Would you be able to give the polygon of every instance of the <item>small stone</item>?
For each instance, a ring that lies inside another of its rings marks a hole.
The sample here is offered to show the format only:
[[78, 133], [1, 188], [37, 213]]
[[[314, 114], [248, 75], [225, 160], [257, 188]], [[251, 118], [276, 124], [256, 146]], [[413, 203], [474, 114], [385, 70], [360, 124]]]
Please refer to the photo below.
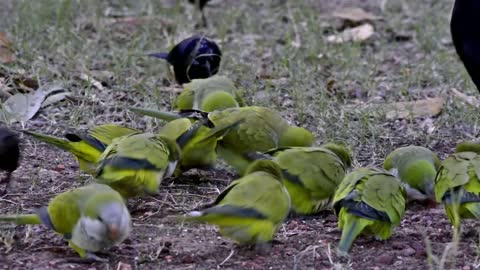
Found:
[[471, 270], [471, 267], [469, 266], [465, 266], [461, 269], [464, 270]]
[[391, 265], [394, 261], [394, 257], [392, 255], [386, 254], [385, 254], [378, 256], [375, 260], [375, 262], [386, 265]]
[[392, 248], [397, 250], [401, 250], [405, 248], [405, 244], [402, 242], [392, 242]]
[[415, 255], [413, 254], [417, 254], [416, 253], [415, 249], [411, 248], [412, 247], [408, 247], [402, 250], [402, 255], [406, 257], [409, 257]]
[[192, 256], [190, 255], [185, 255], [184, 257], [183, 255], [182, 262], [182, 263], [189, 264], [195, 263], [194, 262], [194, 260]]
[[413, 242], [411, 245], [411, 246], [415, 251], [415, 257], [419, 258], [427, 256], [426, 251], [422, 243], [418, 242]]

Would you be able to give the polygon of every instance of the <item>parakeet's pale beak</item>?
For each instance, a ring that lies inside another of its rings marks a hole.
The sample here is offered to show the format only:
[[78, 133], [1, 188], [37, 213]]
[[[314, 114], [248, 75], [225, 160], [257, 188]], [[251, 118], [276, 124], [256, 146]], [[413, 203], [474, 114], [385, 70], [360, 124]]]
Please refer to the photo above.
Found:
[[111, 240], [115, 240], [119, 238], [120, 232], [118, 226], [113, 224], [109, 224], [111, 225], [108, 225], [108, 238]]

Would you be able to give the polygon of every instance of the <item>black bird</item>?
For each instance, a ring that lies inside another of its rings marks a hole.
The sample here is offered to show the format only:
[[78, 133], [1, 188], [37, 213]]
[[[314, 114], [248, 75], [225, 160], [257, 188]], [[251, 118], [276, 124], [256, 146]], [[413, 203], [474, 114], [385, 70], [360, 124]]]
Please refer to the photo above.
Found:
[[7, 191], [11, 176], [12, 172], [16, 170], [18, 166], [18, 162], [20, 154], [19, 147], [19, 141], [17, 137], [13, 132], [6, 128], [1, 127], [0, 130], [0, 169], [7, 171], [7, 176], [0, 181], [1, 183], [6, 182], [6, 185], [4, 190], [0, 192], [0, 195], [4, 195]]
[[149, 56], [165, 59], [173, 66], [176, 80], [180, 84], [189, 83], [192, 79], [205, 78], [213, 76], [218, 72], [222, 55], [220, 49], [216, 43], [201, 36], [195, 35], [180, 42], [168, 53], [159, 53], [149, 54]]
[[480, 25], [480, 0], [456, 0], [453, 8], [450, 25], [450, 29], [453, 41], [456, 51], [464, 65], [469, 75], [480, 92], [480, 29], [478, 28]]
[[199, 9], [201, 13], [203, 25], [205, 28], [207, 25], [207, 23], [205, 15], [203, 10], [205, 6], [210, 0], [188, 0], [190, 3], [196, 5]]

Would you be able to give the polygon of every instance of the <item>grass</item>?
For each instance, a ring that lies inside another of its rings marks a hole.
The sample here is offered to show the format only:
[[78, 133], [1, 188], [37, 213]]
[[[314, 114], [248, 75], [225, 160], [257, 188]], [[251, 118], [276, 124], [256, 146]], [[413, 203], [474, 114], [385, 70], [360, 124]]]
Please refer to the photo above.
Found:
[[[21, 1], [5, 0], [0, 5], [0, 28], [11, 37], [18, 60], [8, 70], [20, 70], [44, 83], [55, 80], [63, 81], [74, 97], [42, 110], [35, 119], [26, 123], [24, 128], [61, 135], [66, 128], [82, 129], [98, 124], [113, 122], [148, 130], [154, 129], [161, 123], [153, 119], [141, 117], [125, 109], [131, 106], [170, 109], [176, 94], [167, 89], [175, 83], [164, 62], [144, 56], [150, 52], [167, 50], [180, 40], [194, 33], [203, 32], [220, 44], [223, 53], [221, 73], [233, 79], [244, 92], [247, 103], [275, 108], [292, 122], [312, 130], [319, 141], [341, 140], [353, 146], [356, 166], [381, 165], [383, 158], [394, 148], [410, 144], [424, 145], [433, 149], [443, 158], [452, 152], [456, 141], [479, 137], [480, 131], [480, 112], [451, 96], [450, 89], [455, 88], [471, 96], [478, 93], [457, 57], [451, 44], [448, 23], [452, 1], [415, 1], [411, 0], [385, 1], [383, 11], [377, 1], [349, 1], [281, 0], [237, 2], [232, 0], [214, 1], [206, 10], [210, 25], [208, 29], [196, 30], [195, 23], [199, 15], [187, 1], [129, 1], [59, 0]], [[338, 32], [339, 21], [329, 17], [331, 11], [342, 6], [361, 6], [384, 18], [374, 22], [375, 36], [365, 43], [330, 44], [324, 40], [327, 35]], [[382, 112], [360, 111], [346, 112], [343, 106], [350, 104], [385, 103], [416, 100], [439, 96], [446, 99], [441, 115], [433, 119], [413, 117], [390, 121]], [[132, 244], [138, 251], [136, 256], [157, 260], [167, 237], [155, 236], [145, 244], [135, 240]], [[192, 191], [173, 184], [161, 200], [167, 209], [169, 204], [185, 210], [191, 206], [190, 201], [181, 200]], [[38, 177], [42, 168], [62, 164], [68, 155], [52, 159], [50, 166], [38, 155], [39, 168], [32, 168], [26, 178], [35, 180], [31, 190], [35, 191], [45, 185], [44, 178]], [[139, 19], [129, 23], [104, 14], [107, 10], [134, 13]], [[97, 89], [90, 82], [79, 79], [80, 74], [90, 75], [106, 84], [104, 91]], [[216, 195], [211, 189], [225, 182], [213, 182], [200, 191], [208, 198]], [[39, 149], [39, 155], [45, 152], [41, 145], [28, 141], [25, 149]], [[430, 120], [435, 128], [431, 134], [422, 125]], [[407, 35], [407, 41], [394, 41], [397, 35]], [[31, 200], [26, 200], [24, 208], [32, 209]], [[176, 228], [168, 228], [167, 232], [178, 235]], [[50, 181], [57, 181], [60, 176], [49, 176]], [[8, 234], [0, 241], [10, 243]], [[146, 208], [154, 214], [159, 208]], [[78, 173], [68, 171], [77, 180]], [[112, 77], [98, 74], [110, 72]], [[47, 192], [44, 196], [49, 197], [54, 192]], [[300, 49], [294, 43], [300, 40]], [[7, 244], [3, 251], [11, 250]], [[207, 200], [202, 197], [195, 202]], [[234, 261], [236, 254], [227, 263]]]

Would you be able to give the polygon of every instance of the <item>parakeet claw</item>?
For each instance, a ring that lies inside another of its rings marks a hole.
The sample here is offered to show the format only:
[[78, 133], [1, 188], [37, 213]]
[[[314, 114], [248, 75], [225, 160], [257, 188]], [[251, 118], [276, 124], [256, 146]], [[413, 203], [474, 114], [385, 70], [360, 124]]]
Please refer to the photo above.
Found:
[[64, 261], [67, 263], [68, 263], [89, 264], [101, 262], [101, 263], [105, 263], [109, 262], [109, 260], [104, 258], [102, 258], [92, 253], [88, 252], [87, 252], [85, 257], [80, 258], [76, 257], [72, 258], [68, 258]]
[[92, 253], [88, 252], [87, 253], [85, 258], [88, 259], [98, 262], [109, 262], [109, 260], [105, 258], [102, 258]]

